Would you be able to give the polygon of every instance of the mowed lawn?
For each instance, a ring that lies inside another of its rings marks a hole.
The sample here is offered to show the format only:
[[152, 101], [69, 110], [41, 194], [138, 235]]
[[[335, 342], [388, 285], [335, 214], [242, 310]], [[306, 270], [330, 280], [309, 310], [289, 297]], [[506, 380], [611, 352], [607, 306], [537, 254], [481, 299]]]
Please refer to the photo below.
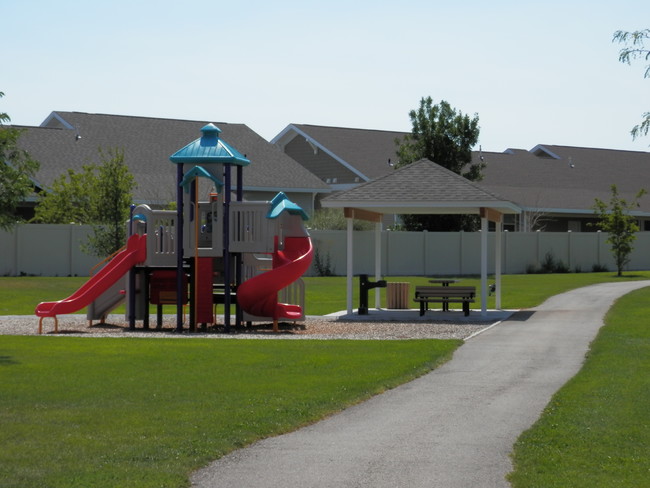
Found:
[[[450, 358], [459, 341], [253, 341], [249, 340], [98, 338], [0, 336], [0, 487], [62, 486], [188, 486], [189, 473], [208, 461], [262, 437], [292, 430], [428, 371]], [[513, 458], [515, 469], [509, 478], [514, 487], [650, 486], [650, 379], [650, 289], [643, 289], [623, 298], [610, 312], [581, 372], [554, 397], [537, 423], [516, 444]], [[621, 279], [609, 273], [504, 276], [503, 308], [529, 308], [551, 295], [582, 286]], [[1, 278], [0, 292], [14, 295], [13, 315], [22, 307], [30, 315], [35, 294], [51, 293], [47, 300], [68, 296], [78, 287], [73, 278], [58, 278], [45, 293], [38, 278]], [[345, 308], [344, 278], [308, 278], [308, 305], [313, 301], [326, 313]], [[395, 277], [386, 279], [426, 284], [427, 278]], [[650, 279], [649, 272], [634, 272], [622, 279]], [[38, 290], [33, 293], [19, 284], [31, 282]], [[478, 279], [462, 277], [462, 284], [478, 283]]]
[[226, 453], [259, 439], [293, 430], [423, 374], [450, 358], [460, 341], [434, 341], [225, 340], [190, 338], [83, 338], [52, 336], [1, 336], [0, 341], [0, 484], [3, 488], [176, 487], [189, 486], [189, 473]]
[[[594, 273], [539, 274], [506, 275], [502, 276], [502, 308], [509, 309], [529, 308], [538, 305], [550, 296], [580, 287], [609, 281], [650, 279], [650, 271], [627, 272], [623, 277], [616, 277], [614, 272]], [[37, 304], [43, 301], [61, 300], [69, 296], [88, 280], [87, 278], [75, 277], [0, 277], [0, 315], [32, 315]], [[306, 297], [306, 314], [311, 315], [324, 315], [346, 309], [346, 277], [305, 277]], [[391, 276], [384, 278], [388, 281], [409, 282], [412, 296], [417, 285], [429, 285], [429, 277]], [[467, 286], [476, 286], [479, 295], [472, 307], [480, 309], [480, 279], [476, 277], [458, 277], [458, 285]], [[353, 304], [358, 307], [358, 278], [354, 277]], [[488, 296], [488, 308], [494, 308], [494, 296]], [[382, 297], [382, 303], [385, 307], [385, 289], [379, 289]], [[369, 294], [371, 307], [374, 303], [374, 289]], [[168, 306], [164, 309], [170, 313], [174, 312], [173, 307]], [[115, 313], [123, 313], [124, 309], [119, 307]], [[417, 308], [417, 304], [412, 302], [413, 308]], [[495, 282], [491, 277], [489, 283]], [[83, 309], [78, 313], [84, 313]]]
[[599, 487], [641, 488], [650, 486], [650, 287], [633, 292], [620, 299], [606, 316], [606, 324], [592, 344], [583, 367], [552, 399], [535, 425], [521, 436], [515, 446], [513, 457], [515, 469], [509, 478], [514, 488], [542, 487], [547, 488], [590, 488]]

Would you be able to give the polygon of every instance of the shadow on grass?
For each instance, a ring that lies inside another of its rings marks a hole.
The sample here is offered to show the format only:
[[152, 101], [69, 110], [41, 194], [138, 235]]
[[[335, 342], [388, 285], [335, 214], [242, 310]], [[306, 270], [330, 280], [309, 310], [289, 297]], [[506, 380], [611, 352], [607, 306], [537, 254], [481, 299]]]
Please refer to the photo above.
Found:
[[19, 362], [15, 360], [10, 356], [0, 356], [0, 366], [8, 366], [15, 365], [19, 364]]

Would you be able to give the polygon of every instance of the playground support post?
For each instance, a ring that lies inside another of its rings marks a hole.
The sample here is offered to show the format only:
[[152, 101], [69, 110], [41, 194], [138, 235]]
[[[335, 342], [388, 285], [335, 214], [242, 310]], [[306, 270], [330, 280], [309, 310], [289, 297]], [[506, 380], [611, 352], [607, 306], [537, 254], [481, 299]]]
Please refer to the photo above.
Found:
[[176, 234], [177, 279], [176, 293], [177, 303], [177, 319], [176, 332], [182, 332], [183, 328], [183, 252], [183, 189], [181, 185], [184, 173], [183, 168], [184, 165], [181, 163], [177, 165], [177, 211]]
[[224, 194], [223, 239], [224, 287], [224, 332], [230, 333], [230, 327], [231, 283], [230, 254], [229, 245], [230, 238], [229, 233], [230, 207], [231, 197], [231, 164], [224, 164]]
[[194, 276], [193, 285], [194, 291], [193, 310], [193, 314], [191, 326], [192, 330], [195, 330], [197, 326], [198, 306], [198, 296], [199, 298], [198, 288], [199, 278], [198, 280], [199, 268], [199, 192], [199, 179], [197, 175], [194, 181], [194, 218], [195, 224], [194, 228], [195, 234], [195, 242], [194, 251], [195, 255], [194, 260]]
[[[129, 330], [135, 330], [136, 314], [135, 310], [136, 304], [135, 291], [136, 282], [135, 275], [135, 271], [132, 267], [128, 273], [128, 312]], [[129, 238], [133, 233], [133, 216], [135, 205], [130, 205], [129, 228]]]
[[[237, 187], [236, 196], [237, 202], [243, 202], [243, 166], [238, 165], [236, 168], [236, 181]], [[242, 254], [238, 252], [235, 256], [236, 261], [235, 280], [237, 287], [242, 284], [243, 272]], [[243, 312], [237, 301], [236, 306], [236, 322], [235, 320], [236, 327], [240, 327], [243, 319]]]

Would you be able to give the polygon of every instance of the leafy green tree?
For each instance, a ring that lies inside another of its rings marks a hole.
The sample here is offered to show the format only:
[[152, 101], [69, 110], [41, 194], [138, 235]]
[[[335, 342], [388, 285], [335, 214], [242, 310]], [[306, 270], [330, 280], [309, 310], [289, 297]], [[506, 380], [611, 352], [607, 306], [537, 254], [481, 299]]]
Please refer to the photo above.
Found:
[[80, 224], [91, 224], [93, 219], [92, 208], [93, 191], [97, 184], [96, 166], [91, 165], [85, 165], [80, 173], [69, 168], [65, 174], [59, 176], [53, 183], [49, 192], [43, 192], [39, 197], [39, 202], [35, 209], [35, 215], [33, 221], [46, 223], [57, 224], [75, 223]]
[[[23, 131], [19, 129], [5, 125], [10, 122], [10, 117], [5, 112], [0, 112], [0, 229], [9, 230], [20, 220], [16, 213], [18, 206], [35, 188], [32, 180], [39, 168], [39, 163], [31, 158], [27, 152], [19, 148], [18, 143], [19, 138]], [[4, 92], [0, 92], [0, 99], [4, 96]]]
[[43, 193], [36, 208], [35, 221], [46, 223], [67, 223], [72, 222], [92, 225], [93, 231], [83, 246], [86, 251], [99, 257], [105, 257], [117, 251], [126, 241], [126, 221], [129, 216], [129, 209], [132, 199], [132, 191], [135, 185], [133, 177], [124, 161], [124, 152], [117, 149], [104, 152], [100, 149], [101, 164], [84, 166], [81, 172], [69, 171], [55, 180], [50, 191]]
[[[650, 38], [650, 29], [630, 32], [621, 30], [614, 32], [613, 41], [624, 45], [619, 54], [619, 61], [629, 64], [634, 60], [640, 59], [647, 62], [650, 61], [650, 50], [645, 48], [644, 41]], [[642, 122], [631, 129], [633, 140], [640, 136], [646, 136], [650, 130], [650, 112], [645, 112], [642, 117]], [[644, 78], [650, 78], [650, 62], [645, 67]]]
[[[428, 159], [472, 181], [479, 181], [482, 177], [482, 171], [485, 165], [482, 161], [472, 162], [472, 148], [477, 144], [480, 132], [478, 114], [471, 117], [451, 107], [449, 103], [443, 100], [435, 106], [431, 97], [421, 98], [419, 109], [410, 111], [409, 115], [412, 125], [412, 131], [402, 139], [396, 139], [398, 162], [394, 167], [398, 168], [424, 158]], [[462, 230], [475, 230], [477, 226], [477, 219], [471, 216], [445, 215], [404, 215], [403, 219], [405, 228], [411, 230], [451, 231]]]
[[135, 185], [135, 181], [124, 161], [124, 152], [117, 149], [106, 154], [100, 151], [104, 162], [98, 168], [97, 180], [92, 200], [93, 233], [89, 238], [89, 248], [96, 256], [107, 256], [118, 250], [126, 242], [126, 221], [129, 216], [129, 211], [132, 200], [132, 191]]
[[[309, 224], [310, 229], [319, 230], [347, 230], [347, 220], [344, 215], [343, 209], [333, 208], [322, 208], [315, 211], [313, 217], [310, 219]], [[353, 221], [353, 229], [358, 231], [375, 229], [373, 223], [361, 220], [355, 219]]]
[[595, 224], [599, 229], [608, 233], [608, 237], [607, 242], [611, 244], [612, 253], [616, 263], [618, 276], [622, 276], [623, 269], [630, 261], [629, 257], [633, 249], [632, 244], [636, 238], [636, 234], [639, 230], [636, 220], [629, 212], [638, 206], [638, 200], [647, 192], [642, 189], [636, 195], [634, 201], [629, 203], [624, 199], [619, 196], [616, 185], [612, 185], [610, 202], [608, 204], [599, 199], [595, 199], [594, 209], [599, 221]]

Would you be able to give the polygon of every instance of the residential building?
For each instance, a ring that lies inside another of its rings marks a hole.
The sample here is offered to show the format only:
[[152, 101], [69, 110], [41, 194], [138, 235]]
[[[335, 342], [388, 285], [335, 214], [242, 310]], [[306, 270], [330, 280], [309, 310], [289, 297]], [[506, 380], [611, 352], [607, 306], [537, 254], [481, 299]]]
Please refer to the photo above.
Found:
[[[629, 151], [550, 145], [538, 145], [529, 150], [507, 149], [503, 152], [474, 151], [473, 157], [486, 163], [480, 186], [505, 200], [514, 202], [523, 210], [521, 214], [505, 216], [504, 227], [510, 231], [596, 231], [595, 227], [588, 224], [595, 222], [593, 206], [596, 198], [608, 202], [611, 195], [611, 185], [616, 185], [621, 197], [631, 202], [641, 188], [650, 191], [650, 152]], [[316, 175], [334, 191], [345, 190], [390, 173], [397, 159], [395, 140], [403, 138], [407, 133], [401, 132], [318, 126], [302, 124], [290, 124], [271, 141]], [[641, 230], [650, 230], [650, 194], [640, 200], [639, 205], [632, 213], [638, 217]]]
[[[80, 171], [84, 165], [101, 163], [100, 149], [106, 156], [114, 148], [123, 151], [125, 161], [135, 179], [134, 204], [145, 203], [159, 209], [176, 200], [176, 167], [168, 160], [171, 154], [201, 136], [201, 128], [210, 122], [116, 115], [55, 111], [50, 114], [39, 127], [19, 127], [25, 130], [19, 140], [19, 145], [41, 164], [35, 179], [36, 190], [47, 190], [57, 178], [69, 170]], [[244, 198], [248, 200], [269, 200], [280, 190], [309, 213], [313, 212], [317, 194], [332, 191], [326, 184], [294, 160], [245, 125], [221, 122], [212, 122], [222, 131], [220, 136], [248, 158], [252, 163], [243, 170]], [[32, 215], [36, 197], [32, 197], [20, 211], [27, 218]], [[212, 188], [206, 188], [201, 190], [208, 193]]]

